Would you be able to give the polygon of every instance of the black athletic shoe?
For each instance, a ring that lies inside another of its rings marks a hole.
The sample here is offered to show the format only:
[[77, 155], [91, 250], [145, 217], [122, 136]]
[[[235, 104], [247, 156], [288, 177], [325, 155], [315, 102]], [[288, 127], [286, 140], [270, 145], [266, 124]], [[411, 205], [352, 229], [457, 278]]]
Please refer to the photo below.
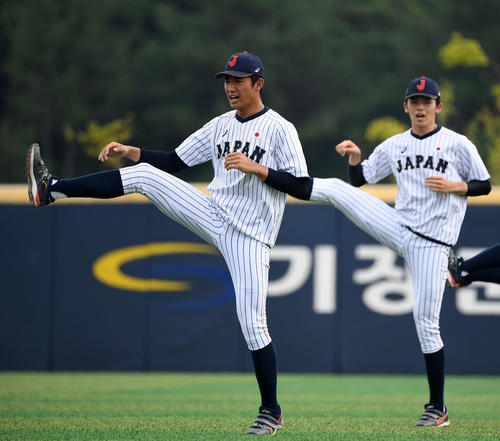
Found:
[[448, 273], [446, 282], [447, 286], [451, 287], [455, 287], [459, 288], [467, 286], [471, 283], [470, 277], [468, 274], [463, 276], [460, 268], [463, 263], [464, 259], [461, 257], [457, 257], [455, 253], [451, 247], [450, 249], [448, 261]]
[[26, 161], [26, 174], [28, 185], [28, 193], [31, 205], [35, 207], [46, 205], [54, 201], [48, 190], [49, 183], [51, 176], [40, 154], [40, 148], [38, 144], [34, 143], [28, 149]]
[[282, 417], [276, 418], [270, 414], [266, 413], [260, 412], [254, 423], [246, 430], [245, 434], [264, 435], [275, 435], [278, 430], [283, 427], [283, 422]]
[[433, 403], [429, 403], [424, 406], [425, 407], [425, 411], [421, 418], [417, 421], [416, 426], [440, 427], [449, 426], [450, 422], [448, 416], [448, 411], [445, 406], [444, 411], [439, 410]]

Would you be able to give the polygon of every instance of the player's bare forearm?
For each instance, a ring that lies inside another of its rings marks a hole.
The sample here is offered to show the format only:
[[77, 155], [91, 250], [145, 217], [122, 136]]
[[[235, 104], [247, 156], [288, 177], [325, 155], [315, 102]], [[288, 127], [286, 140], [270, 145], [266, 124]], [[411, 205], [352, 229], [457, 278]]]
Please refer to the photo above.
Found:
[[425, 183], [428, 188], [433, 191], [443, 193], [457, 193], [463, 195], [467, 194], [468, 188], [467, 183], [463, 182], [455, 182], [446, 180], [443, 176], [430, 176], [425, 178]]
[[139, 161], [140, 155], [140, 149], [137, 147], [125, 145], [121, 144], [117, 142], [111, 142], [103, 148], [99, 155], [98, 159], [103, 162], [112, 157], [125, 157], [135, 162]]
[[227, 154], [225, 161], [225, 166], [226, 170], [236, 169], [248, 174], [255, 174], [262, 182], [266, 179], [268, 175], [268, 167], [264, 166], [253, 161], [240, 152], [236, 152]]
[[346, 153], [350, 156], [348, 161], [349, 165], [354, 166], [361, 162], [361, 151], [359, 147], [355, 143], [350, 140], [344, 140], [335, 147], [337, 152], [342, 156], [345, 156]]

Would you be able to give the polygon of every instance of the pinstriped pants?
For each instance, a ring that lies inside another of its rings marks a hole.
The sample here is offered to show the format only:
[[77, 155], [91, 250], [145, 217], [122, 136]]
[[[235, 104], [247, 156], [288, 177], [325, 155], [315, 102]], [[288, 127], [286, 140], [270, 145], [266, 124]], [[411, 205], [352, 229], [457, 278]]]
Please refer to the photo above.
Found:
[[440, 334], [439, 319], [446, 277], [449, 247], [433, 243], [416, 235], [399, 223], [394, 209], [379, 199], [338, 179], [321, 179], [315, 178], [313, 182], [313, 188], [310, 201], [331, 204], [343, 213], [357, 226], [382, 244], [387, 246], [406, 260], [412, 279], [414, 299], [413, 316], [421, 348], [423, 354], [436, 352], [444, 346]]
[[134, 166], [120, 169], [124, 194], [139, 193], [144, 195], [164, 214], [184, 226], [219, 250], [224, 258], [230, 272], [235, 292], [237, 314], [246, 343], [250, 350], [260, 349], [268, 345], [271, 341], [267, 326], [266, 309], [270, 251], [268, 246], [248, 236], [242, 234], [226, 223], [219, 215], [210, 197], [189, 184], [146, 163], [141, 163]]

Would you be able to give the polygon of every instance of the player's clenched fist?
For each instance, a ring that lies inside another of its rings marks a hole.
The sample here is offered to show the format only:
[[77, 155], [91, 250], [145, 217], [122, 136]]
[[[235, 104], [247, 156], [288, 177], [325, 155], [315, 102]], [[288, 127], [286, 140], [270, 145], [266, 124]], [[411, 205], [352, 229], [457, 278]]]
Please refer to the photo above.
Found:
[[349, 165], [355, 165], [359, 163], [361, 159], [361, 151], [359, 147], [355, 143], [350, 140], [344, 140], [336, 146], [336, 150], [341, 156], [345, 156], [345, 154], [349, 154]]
[[140, 154], [140, 149], [136, 147], [121, 144], [117, 142], [111, 142], [103, 148], [99, 155], [98, 159], [103, 162], [112, 157], [126, 157], [132, 160], [138, 162]]

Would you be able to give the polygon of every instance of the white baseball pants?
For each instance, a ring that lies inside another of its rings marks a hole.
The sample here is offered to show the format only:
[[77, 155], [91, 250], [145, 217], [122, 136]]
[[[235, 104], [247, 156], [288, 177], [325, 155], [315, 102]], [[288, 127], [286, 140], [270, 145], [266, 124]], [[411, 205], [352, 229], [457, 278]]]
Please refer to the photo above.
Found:
[[271, 341], [267, 326], [266, 309], [270, 248], [266, 245], [238, 232], [222, 219], [210, 197], [189, 184], [144, 162], [133, 166], [120, 169], [124, 194], [139, 193], [144, 195], [164, 214], [187, 228], [210, 244], [219, 249], [229, 269], [235, 290], [237, 314], [246, 343], [250, 350], [258, 350], [268, 345]]

